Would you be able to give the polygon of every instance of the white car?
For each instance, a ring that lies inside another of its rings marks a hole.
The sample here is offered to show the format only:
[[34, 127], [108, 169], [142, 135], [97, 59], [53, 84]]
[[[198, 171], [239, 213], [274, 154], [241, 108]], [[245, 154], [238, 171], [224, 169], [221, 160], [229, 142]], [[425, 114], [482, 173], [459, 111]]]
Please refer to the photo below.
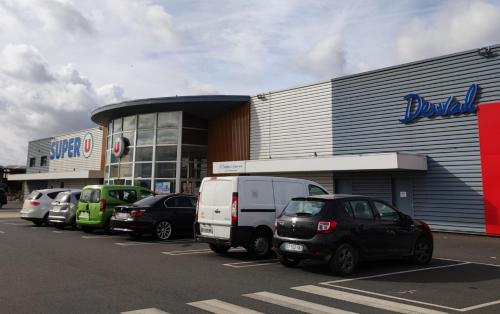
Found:
[[32, 222], [36, 225], [48, 224], [49, 211], [52, 207], [52, 203], [59, 193], [65, 191], [69, 191], [69, 189], [63, 189], [59, 188], [57, 189], [52, 189], [36, 190], [31, 193], [24, 202], [22, 210], [20, 212], [21, 218]]
[[244, 246], [250, 255], [261, 258], [266, 256], [270, 253], [275, 221], [290, 200], [295, 197], [301, 197], [324, 194], [328, 194], [327, 190], [316, 182], [301, 179], [261, 176], [230, 176], [226, 177], [210, 177], [204, 178], [201, 185], [196, 214], [195, 235], [198, 241], [208, 243], [213, 251], [220, 254], [228, 251], [230, 247]]

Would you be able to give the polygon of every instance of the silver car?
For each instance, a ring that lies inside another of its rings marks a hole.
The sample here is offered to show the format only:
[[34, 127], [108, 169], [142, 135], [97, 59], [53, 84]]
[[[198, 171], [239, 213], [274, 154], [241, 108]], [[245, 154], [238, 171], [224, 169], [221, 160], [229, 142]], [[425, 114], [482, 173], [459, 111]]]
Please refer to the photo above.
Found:
[[48, 220], [52, 223], [58, 228], [62, 229], [66, 226], [72, 226], [74, 229], [76, 226], [76, 211], [78, 207], [78, 203], [81, 194], [81, 190], [70, 190], [72, 191], [60, 192], [52, 204], [52, 207], [49, 212]]
[[31, 221], [36, 225], [48, 224], [49, 211], [52, 205], [51, 204], [60, 192], [68, 191], [70, 189], [62, 189], [50, 189], [36, 190], [31, 193], [24, 202], [22, 210], [20, 212], [21, 218], [26, 220]]

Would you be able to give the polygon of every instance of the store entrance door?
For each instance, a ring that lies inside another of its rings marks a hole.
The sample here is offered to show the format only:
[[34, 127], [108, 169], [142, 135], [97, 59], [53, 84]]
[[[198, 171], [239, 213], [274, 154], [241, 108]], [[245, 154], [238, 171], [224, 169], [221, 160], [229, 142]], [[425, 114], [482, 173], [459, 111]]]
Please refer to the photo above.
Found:
[[407, 178], [395, 178], [392, 180], [393, 194], [393, 204], [404, 213], [413, 217], [414, 213], [413, 204], [413, 185], [411, 179]]

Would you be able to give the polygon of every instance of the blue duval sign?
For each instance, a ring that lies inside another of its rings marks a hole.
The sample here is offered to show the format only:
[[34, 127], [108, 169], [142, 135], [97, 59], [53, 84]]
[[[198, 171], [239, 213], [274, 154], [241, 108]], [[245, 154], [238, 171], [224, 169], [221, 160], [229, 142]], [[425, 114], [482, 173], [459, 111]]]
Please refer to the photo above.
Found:
[[405, 99], [407, 103], [405, 115], [400, 121], [401, 122], [407, 124], [422, 117], [430, 118], [436, 116], [447, 116], [474, 113], [477, 111], [475, 104], [478, 88], [478, 84], [471, 84], [467, 90], [463, 104], [456, 100], [454, 96], [449, 96], [444, 102], [436, 103], [432, 103], [425, 100], [422, 97], [415, 93], [411, 93], [405, 96]]

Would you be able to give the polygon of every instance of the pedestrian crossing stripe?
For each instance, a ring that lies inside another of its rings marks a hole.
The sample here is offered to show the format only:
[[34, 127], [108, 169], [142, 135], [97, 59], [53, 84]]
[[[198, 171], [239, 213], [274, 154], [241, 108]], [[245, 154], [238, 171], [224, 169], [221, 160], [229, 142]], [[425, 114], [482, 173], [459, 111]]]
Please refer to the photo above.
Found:
[[263, 313], [256, 311], [243, 307], [222, 301], [215, 299], [210, 299], [212, 300], [207, 300], [189, 303], [187, 304], [209, 312], [219, 314], [263, 314]]

